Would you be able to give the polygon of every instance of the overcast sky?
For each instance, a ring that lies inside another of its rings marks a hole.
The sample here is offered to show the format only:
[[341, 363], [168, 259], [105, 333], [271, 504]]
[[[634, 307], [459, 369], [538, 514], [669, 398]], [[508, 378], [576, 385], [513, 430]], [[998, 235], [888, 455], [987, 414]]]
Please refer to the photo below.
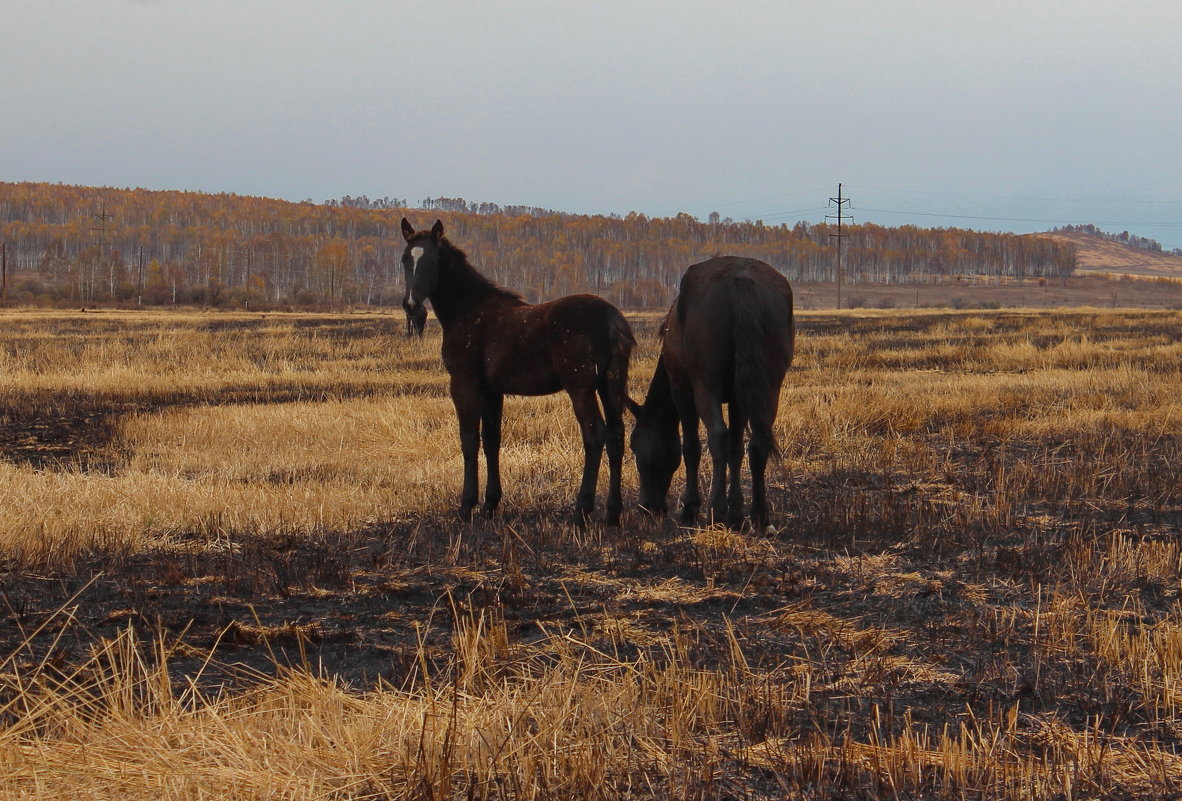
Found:
[[303, 0], [0, 0], [0, 179], [209, 191], [322, 201], [348, 194], [419, 199], [438, 195], [581, 212], [709, 215], [780, 222], [818, 221], [843, 180], [855, 221], [1030, 231], [1069, 221], [1131, 231], [1182, 248], [1182, 2], [1075, 0], [749, 2], [745, 0], [650, 2]]

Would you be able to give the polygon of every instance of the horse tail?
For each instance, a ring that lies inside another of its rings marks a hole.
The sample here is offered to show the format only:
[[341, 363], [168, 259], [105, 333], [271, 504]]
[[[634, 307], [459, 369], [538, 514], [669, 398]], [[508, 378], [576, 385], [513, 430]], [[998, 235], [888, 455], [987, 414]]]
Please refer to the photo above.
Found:
[[627, 321], [619, 311], [613, 307], [608, 322], [609, 360], [602, 377], [600, 393], [605, 406], [605, 411], [613, 414], [622, 414], [628, 399], [628, 375], [631, 353], [637, 342]]
[[791, 358], [795, 329], [790, 298], [788, 306], [787, 354], [783, 353], [783, 322], [771, 311], [782, 307], [771, 291], [750, 276], [740, 275], [735, 277], [732, 295], [734, 350], [734, 397], [746, 414], [751, 435], [765, 440], [771, 456], [780, 462], [781, 452], [774, 438], [773, 427], [777, 412], [780, 385]]

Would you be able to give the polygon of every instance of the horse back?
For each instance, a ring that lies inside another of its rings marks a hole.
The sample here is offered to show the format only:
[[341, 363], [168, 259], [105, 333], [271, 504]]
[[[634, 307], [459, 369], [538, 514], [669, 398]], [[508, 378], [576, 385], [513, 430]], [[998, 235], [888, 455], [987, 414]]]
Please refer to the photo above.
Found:
[[515, 395], [543, 395], [578, 386], [595, 387], [610, 370], [617, 369], [621, 356], [626, 366], [634, 342], [629, 325], [617, 308], [594, 295], [571, 295], [540, 304], [506, 303], [491, 305], [472, 315], [469, 328], [455, 332], [453, 349], [455, 354], [448, 366], [476, 372], [482, 384], [495, 391]]
[[695, 384], [719, 391], [728, 402], [734, 395], [736, 374], [744, 371], [764, 373], [777, 388], [791, 363], [794, 346], [793, 298], [789, 283], [778, 271], [761, 261], [739, 257], [718, 257], [689, 267], [681, 282], [679, 293], [666, 319], [662, 353], [675, 384], [687, 389]]

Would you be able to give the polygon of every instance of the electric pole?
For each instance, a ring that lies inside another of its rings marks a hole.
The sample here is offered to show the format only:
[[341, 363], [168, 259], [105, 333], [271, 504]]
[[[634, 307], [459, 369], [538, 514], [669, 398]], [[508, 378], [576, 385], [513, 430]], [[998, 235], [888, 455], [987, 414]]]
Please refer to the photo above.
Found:
[[0, 300], [8, 300], [8, 279], [7, 264], [6, 241], [0, 244]]
[[842, 185], [839, 181], [837, 198], [829, 197], [830, 206], [836, 206], [836, 214], [826, 215], [826, 219], [836, 218], [837, 224], [837, 233], [832, 233], [828, 236], [836, 238], [837, 256], [835, 277], [837, 294], [836, 308], [840, 309], [842, 277], [843, 266], [842, 261], [842, 239], [849, 235], [843, 232], [843, 222], [850, 218], [845, 213], [845, 207], [851, 201], [847, 198], [843, 198], [842, 191]]

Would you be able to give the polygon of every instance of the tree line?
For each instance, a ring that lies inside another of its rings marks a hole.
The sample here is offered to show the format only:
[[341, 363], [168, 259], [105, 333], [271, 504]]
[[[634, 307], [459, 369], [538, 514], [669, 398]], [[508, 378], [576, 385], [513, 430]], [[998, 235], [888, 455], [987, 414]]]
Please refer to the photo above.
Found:
[[[397, 198], [346, 197], [318, 204], [225, 194], [0, 182], [0, 238], [7, 246], [10, 298], [31, 302], [181, 304], [251, 307], [398, 304], [402, 293], [400, 217], [407, 215], [420, 227], [442, 217], [452, 240], [491, 278], [535, 301], [577, 292], [596, 292], [624, 307], [658, 307], [668, 304], [687, 265], [723, 253], [763, 259], [797, 282], [833, 282], [836, 268], [834, 227], [824, 223], [766, 225], [762, 221], [700, 220], [692, 216], [574, 215], [533, 207], [470, 203], [460, 198], [426, 198], [416, 210]], [[866, 224], [845, 227], [842, 281], [884, 283], [937, 282], [965, 274], [1020, 277], [1069, 275], [1076, 265], [1075, 247], [1041, 236]]]

